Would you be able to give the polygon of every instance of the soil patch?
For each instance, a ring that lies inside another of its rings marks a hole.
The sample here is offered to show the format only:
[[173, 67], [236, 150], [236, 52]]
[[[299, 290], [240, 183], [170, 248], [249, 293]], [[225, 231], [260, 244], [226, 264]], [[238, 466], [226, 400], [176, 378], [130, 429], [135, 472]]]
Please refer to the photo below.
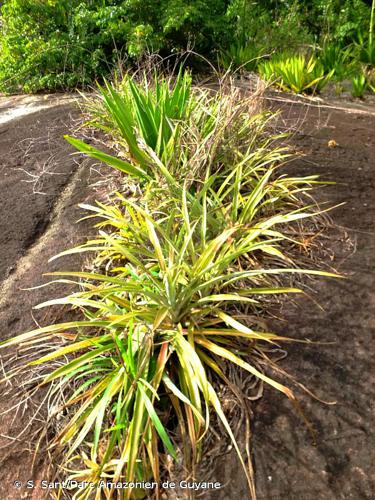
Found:
[[[293, 142], [297, 150], [303, 151], [307, 157], [297, 159], [291, 167], [293, 172], [303, 175], [320, 174], [323, 179], [335, 181], [336, 185], [322, 189], [318, 195], [321, 202], [346, 203], [332, 211], [332, 217], [339, 228], [327, 244], [335, 251], [335, 265], [347, 276], [345, 280], [319, 279], [317, 287], [317, 299], [324, 310], [319, 310], [310, 300], [301, 298], [294, 304], [284, 304], [279, 320], [270, 322], [270, 328], [282, 335], [324, 342], [334, 342], [334, 345], [296, 345], [288, 347], [288, 356], [280, 365], [321, 398], [330, 401], [337, 401], [336, 405], [326, 406], [300, 392], [303, 409], [317, 431], [317, 444], [313, 443], [310, 434], [287, 399], [268, 387], [254, 409], [253, 450], [258, 498], [266, 500], [303, 500], [372, 499], [375, 489], [374, 457], [375, 444], [373, 428], [375, 377], [372, 367], [375, 351], [373, 342], [375, 295], [374, 253], [375, 247], [375, 177], [374, 109], [345, 110], [319, 106], [288, 97], [288, 102], [270, 100], [268, 105], [282, 111], [281, 119], [286, 129], [294, 130]], [[248, 496], [239, 463], [232, 454], [221, 460], [213, 477], [226, 485], [215, 498], [235, 498]], [[348, 255], [346, 237], [356, 243], [356, 251]]]

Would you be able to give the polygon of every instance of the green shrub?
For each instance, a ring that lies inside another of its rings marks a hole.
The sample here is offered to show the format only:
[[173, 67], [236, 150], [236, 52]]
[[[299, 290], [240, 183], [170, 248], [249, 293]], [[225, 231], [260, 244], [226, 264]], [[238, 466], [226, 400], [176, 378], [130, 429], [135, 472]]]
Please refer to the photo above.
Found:
[[371, 41], [361, 36], [358, 36], [358, 41], [355, 43], [357, 51], [357, 59], [362, 63], [370, 67], [375, 67], [375, 44]]
[[313, 0], [308, 2], [304, 1], [300, 2], [304, 13], [304, 17], [309, 26], [311, 32], [316, 36], [317, 40], [324, 43], [331, 42], [337, 43], [343, 46], [349, 45], [356, 39], [358, 32], [363, 33], [367, 32], [368, 21], [370, 17], [370, 8], [367, 1], [359, 0]]
[[170, 161], [176, 154], [174, 147], [179, 126], [175, 124], [187, 119], [193, 108], [191, 85], [192, 87], [192, 79], [189, 73], [180, 71], [175, 80], [171, 84], [171, 79], [155, 74], [149, 86], [137, 86], [130, 75], [125, 75], [117, 91], [114, 86], [107, 83], [105, 88], [100, 88], [100, 94], [103, 105], [98, 107], [98, 100], [91, 109], [92, 119], [89, 123], [107, 132], [115, 133], [119, 143], [127, 148], [132, 158], [134, 158], [146, 172], [152, 160], [137, 141], [136, 134], [138, 133], [145, 145], [157, 155], [165, 165], [170, 166]]
[[116, 70], [119, 62], [128, 57], [137, 58], [149, 51], [167, 55], [190, 46], [203, 55], [213, 57], [218, 50], [223, 51], [222, 62], [228, 67], [232, 61], [236, 68], [247, 62], [252, 71], [256, 66], [248, 61], [264, 53], [286, 50], [297, 50], [320, 40], [343, 44], [362, 37], [364, 48], [360, 51], [362, 60], [373, 62], [371, 36], [372, 30], [364, 29], [370, 16], [370, 10], [362, 0], [347, 0], [341, 9], [338, 1], [322, 2], [294, 2], [288, 6], [269, 0], [262, 2], [250, 2], [246, 0], [223, 0], [195, 1], [179, 0], [154, 2], [134, 0], [5, 0], [1, 8], [0, 65], [0, 89], [4, 91], [36, 91], [42, 89], [54, 89], [84, 86]]
[[123, 9], [100, 2], [100, 7], [90, 8], [87, 3], [76, 0], [50, 1], [20, 0], [7, 0], [2, 7], [2, 35], [0, 39], [0, 89], [4, 91], [15, 91], [19, 89], [30, 93], [42, 89], [55, 89], [86, 85], [102, 74], [108, 74], [116, 56], [114, 42], [129, 37], [129, 25], [122, 20]]
[[133, 0], [58, 0], [6, 0], [1, 8], [0, 67], [0, 90], [33, 92], [42, 89], [56, 89], [87, 85], [95, 80], [111, 73], [117, 68], [118, 61], [128, 57], [140, 57], [144, 52], [164, 50], [167, 54], [187, 47], [190, 43], [195, 44], [195, 49], [204, 53], [211, 52], [217, 39], [224, 40], [228, 25], [225, 16], [225, 0], [194, 1], [178, 0], [157, 2]]
[[235, 0], [230, 3], [227, 14], [231, 19], [234, 26], [234, 42], [242, 46], [254, 45], [266, 48], [268, 52], [288, 49], [292, 50], [297, 49], [302, 45], [307, 45], [313, 42], [313, 38], [310, 34], [305, 22], [299, 2], [294, 2], [290, 5], [286, 6], [280, 6], [273, 2], [252, 2], [248, 0]]
[[362, 0], [347, 0], [343, 3], [337, 0], [287, 3], [267, 0], [261, 2], [246, 0], [162, 0], [158, 2], [133, 0], [4, 0], [1, 9], [0, 59], [0, 91], [14, 92], [19, 90], [29, 92], [45, 89], [51, 90], [85, 86], [114, 72], [127, 60], [129, 64], [149, 52], [158, 52], [165, 57], [189, 47], [212, 60], [216, 60], [218, 52], [223, 54], [219, 58], [227, 68], [232, 62], [235, 67], [248, 63], [247, 68], [254, 71], [256, 64], [248, 62], [263, 54], [288, 50], [296, 52], [316, 44], [337, 43], [342, 47], [360, 39], [362, 48], [359, 52], [362, 61], [373, 65], [372, 22], [368, 30], [371, 10]]
[[362, 67], [360, 71], [352, 78], [352, 93], [353, 97], [363, 98], [364, 94], [366, 90], [370, 90], [375, 93], [375, 69], [370, 69], [366, 67]]

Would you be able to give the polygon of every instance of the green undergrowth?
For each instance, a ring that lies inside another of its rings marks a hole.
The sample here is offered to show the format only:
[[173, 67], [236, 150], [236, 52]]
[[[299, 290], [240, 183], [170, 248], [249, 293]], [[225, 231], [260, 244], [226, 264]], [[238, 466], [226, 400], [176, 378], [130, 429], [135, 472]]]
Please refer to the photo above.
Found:
[[[316, 94], [321, 92], [328, 83], [336, 84], [336, 89], [341, 89], [340, 82], [352, 81], [352, 93], [354, 97], [363, 97], [366, 90], [373, 91], [372, 74], [375, 65], [374, 24], [375, 0], [367, 8], [358, 0], [342, 2], [329, 1], [319, 5], [312, 2], [310, 6], [312, 18], [320, 19], [321, 29], [319, 36], [314, 36], [304, 25], [304, 6], [299, 2], [292, 2], [288, 16], [286, 13], [274, 26], [267, 15], [262, 16], [260, 10], [257, 23], [252, 22], [253, 16], [249, 13], [238, 20], [239, 39], [221, 52], [218, 61], [221, 67], [239, 72], [253, 71], [259, 74], [263, 80], [275, 85], [287, 92]], [[251, 30], [252, 26], [259, 28]], [[323, 6], [323, 11], [318, 10]]]
[[[303, 276], [337, 276], [300, 262], [299, 257], [304, 246], [303, 221], [319, 217], [319, 210], [308, 194], [319, 182], [316, 176], [291, 178], [282, 171], [291, 154], [283, 143], [284, 137], [271, 132], [274, 115], [261, 111], [256, 97], [245, 96], [232, 85], [222, 81], [217, 92], [192, 87], [191, 75], [181, 72], [177, 78], [141, 75], [136, 78], [128, 76], [115, 86], [106, 82], [95, 98], [90, 97], [86, 105], [91, 117], [89, 125], [103, 130], [114, 153], [108, 154], [71, 136], [66, 139], [82, 153], [124, 173], [124, 181], [136, 183], [142, 195], [111, 194], [111, 200], [82, 207], [95, 219], [96, 235], [88, 242], [60, 255], [88, 252], [92, 256], [92, 271], [64, 271], [53, 273], [54, 281], [71, 284], [75, 290], [62, 299], [52, 299], [38, 307], [64, 304], [80, 312], [81, 320], [39, 328], [2, 343], [1, 347], [17, 345], [20, 352], [34, 350], [55, 338], [60, 341], [57, 347], [23, 368], [60, 361], [41, 382], [50, 385], [51, 397], [59, 400], [58, 411], [67, 415], [52, 444], [60, 457], [60, 473], [84, 481], [160, 481], [166, 474], [171, 460], [182, 466], [182, 470], [193, 471], [206, 451], [205, 440], [215, 413], [237, 452], [254, 499], [255, 491], [250, 457], [244, 457], [218, 396], [219, 384], [232, 386], [228, 379], [228, 365], [246, 371], [257, 381], [283, 393], [299, 411], [300, 407], [293, 390], [271, 376], [273, 350], [293, 340], [266, 330], [263, 319], [272, 300], [303, 293]], [[123, 498], [142, 498], [151, 492], [129, 488], [122, 491]], [[75, 498], [91, 498], [89, 488], [76, 492]], [[101, 488], [95, 498], [109, 498], [109, 490]], [[158, 487], [154, 492], [158, 499], [162, 492]], [[242, 401], [237, 388], [233, 396]]]
[[313, 93], [320, 92], [333, 76], [334, 70], [326, 74], [323, 66], [314, 56], [306, 57], [301, 54], [292, 56], [284, 55], [276, 56], [267, 61], [263, 62], [259, 68], [260, 74], [266, 81], [272, 81], [283, 90], [290, 91], [297, 93], [308, 92]]
[[0, 92], [12, 93], [65, 90], [87, 88], [104, 79], [136, 67], [150, 54], [157, 54], [172, 66], [179, 54], [184, 53], [183, 61], [197, 69], [208, 69], [204, 61], [224, 69], [258, 71], [259, 63], [273, 56], [283, 54], [320, 57], [326, 76], [334, 69], [334, 81], [349, 80], [357, 75], [363, 65], [374, 68], [375, 46], [373, 42], [375, 0], [292, 0], [287, 2], [272, 0], [205, 0], [162, 0], [158, 2], [133, 0], [3, 0], [0, 4]]

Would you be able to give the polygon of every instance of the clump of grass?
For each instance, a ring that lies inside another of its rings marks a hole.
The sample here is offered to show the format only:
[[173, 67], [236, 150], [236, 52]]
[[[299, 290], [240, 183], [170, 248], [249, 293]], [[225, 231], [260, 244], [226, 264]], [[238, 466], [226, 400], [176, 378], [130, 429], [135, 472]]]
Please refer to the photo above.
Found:
[[355, 50], [352, 44], [344, 48], [339, 44], [331, 42], [327, 42], [322, 48], [321, 53], [318, 53], [318, 60], [324, 69], [324, 73], [328, 74], [333, 71], [332, 79], [339, 82], [351, 76], [356, 72], [358, 65], [355, 59]]
[[366, 75], [364, 73], [360, 73], [352, 78], [352, 93], [353, 97], [362, 98], [363, 98], [365, 92], [368, 86]]
[[259, 67], [260, 75], [267, 81], [271, 81], [283, 90], [298, 93], [306, 92], [311, 93], [320, 92], [330, 80], [334, 73], [334, 68], [326, 74], [323, 66], [314, 55], [307, 57], [302, 54], [292, 55], [282, 54], [273, 57], [269, 60], [262, 63]]
[[238, 70], [255, 71], [260, 61], [264, 58], [267, 53], [266, 48], [253, 41], [251, 41], [244, 45], [238, 42], [231, 44], [228, 48], [220, 53], [219, 59], [219, 63], [223, 68], [228, 69]]
[[[229, 86], [216, 93], [192, 89], [189, 76], [180, 74], [177, 80], [144, 80], [137, 84], [127, 78], [118, 90], [109, 85], [100, 90], [101, 100], [92, 123], [106, 130], [117, 142], [122, 157], [107, 154], [76, 139], [68, 138], [79, 150], [142, 181], [143, 196], [133, 201], [118, 193], [109, 203], [83, 206], [99, 219], [95, 238], [62, 254], [93, 252], [96, 272], [68, 271], [53, 274], [56, 278], [80, 288], [63, 299], [50, 300], [39, 307], [61, 304], [80, 310], [82, 320], [39, 328], [2, 343], [1, 347], [17, 344], [23, 350], [58, 337], [66, 344], [32, 362], [33, 366], [68, 357], [66, 361], [45, 377], [43, 384], [56, 383], [56, 391], [65, 394], [63, 406], [70, 416], [53, 442], [64, 455], [62, 466], [70, 470], [70, 478], [91, 481], [159, 481], [169, 459], [181, 461], [191, 470], [200, 459], [212, 412], [217, 414], [237, 451], [253, 497], [255, 493], [251, 465], [246, 466], [215, 389], [215, 379], [227, 383], [222, 363], [231, 363], [284, 394], [298, 407], [297, 400], [292, 390], [266, 374], [264, 368], [269, 349], [290, 340], [265, 330], [254, 319], [267, 309], [267, 298], [287, 294], [303, 293], [303, 288], [279, 283], [283, 276], [333, 274], [299, 267], [292, 256], [299, 240], [290, 236], [286, 228], [316, 214], [315, 205], [302, 201], [317, 181], [316, 177], [294, 178], [279, 174], [279, 168], [290, 155], [268, 131], [269, 115], [254, 113], [254, 102]], [[140, 497], [150, 493], [129, 487], [124, 493], [124, 498]], [[80, 492], [80, 498], [88, 498], [91, 489]]]
[[137, 85], [130, 76], [125, 76], [118, 89], [106, 82], [105, 87], [99, 87], [101, 100], [93, 102], [89, 100], [88, 109], [93, 117], [89, 123], [113, 135], [121, 150], [125, 149], [129, 161], [114, 158], [92, 147], [85, 145], [82, 141], [72, 138], [67, 138], [70, 143], [83, 152], [110, 165], [129, 175], [136, 176], [141, 179], [150, 180], [155, 173], [152, 169], [155, 162], [154, 155], [167, 166], [176, 153], [174, 146], [178, 143], [179, 137], [180, 123], [188, 118], [193, 102], [191, 95], [191, 76], [187, 72], [179, 74], [172, 87], [169, 79], [159, 77], [155, 74], [151, 83], [143, 86]]

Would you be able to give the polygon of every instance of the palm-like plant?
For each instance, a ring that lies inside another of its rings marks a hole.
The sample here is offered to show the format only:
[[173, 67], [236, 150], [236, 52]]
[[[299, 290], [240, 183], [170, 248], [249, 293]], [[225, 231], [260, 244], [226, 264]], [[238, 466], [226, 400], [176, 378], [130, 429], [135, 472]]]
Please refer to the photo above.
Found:
[[362, 72], [352, 78], [352, 93], [353, 97], [362, 98], [363, 98], [365, 92], [368, 85], [366, 76], [364, 72]]
[[[212, 95], [206, 92], [193, 95], [185, 107], [185, 120], [175, 114], [166, 121], [169, 128], [164, 141], [140, 129], [148, 123], [157, 123], [152, 118], [160, 110], [133, 96], [142, 92], [131, 83], [127, 91], [132, 93], [134, 110], [130, 113], [119, 93], [107, 86], [106, 109], [117, 125], [112, 135], [124, 138], [126, 160], [102, 152], [74, 139], [68, 139], [80, 150], [134, 176], [148, 179], [143, 196], [135, 202], [118, 194], [112, 203], [83, 206], [99, 218], [97, 238], [62, 254], [93, 252], [96, 272], [55, 272], [62, 282], [81, 286], [79, 290], [64, 298], [47, 302], [38, 307], [67, 304], [82, 311], [82, 320], [39, 328], [3, 343], [1, 347], [17, 344], [26, 349], [57, 337], [67, 344], [30, 363], [36, 365], [69, 358], [45, 377], [44, 383], [55, 382], [55, 391], [67, 394], [63, 407], [72, 414], [53, 442], [65, 450], [65, 466], [73, 478], [97, 483], [101, 480], [126, 481], [159, 480], [161, 463], [167, 455], [179, 460], [181, 446], [185, 465], [193, 465], [201, 458], [203, 439], [210, 426], [210, 412], [216, 412], [234, 444], [248, 480], [251, 493], [255, 496], [251, 470], [246, 466], [215, 390], [215, 377], [227, 383], [224, 364], [232, 363], [283, 393], [297, 405], [296, 398], [290, 389], [265, 374], [262, 367], [268, 362], [268, 348], [288, 339], [264, 330], [249, 319], [248, 312], [260, 313], [264, 305], [263, 298], [279, 294], [302, 293], [299, 287], [277, 284], [280, 277], [292, 274], [333, 274], [300, 268], [294, 262], [287, 246], [299, 244], [282, 230], [299, 220], [315, 215], [311, 207], [301, 204], [301, 196], [319, 181], [314, 177], [294, 178], [277, 175], [277, 169], [289, 154], [285, 148], [274, 146], [274, 138], [266, 135], [267, 115], [249, 115], [250, 103], [236, 92]], [[139, 488], [127, 488], [125, 498], [145, 495]], [[92, 492], [90, 488], [79, 493], [79, 498], [88, 498]], [[171, 424], [176, 417], [181, 429], [179, 435]], [[164, 138], [162, 119], [156, 128]], [[147, 105], [147, 120], [140, 111], [143, 105]], [[169, 87], [162, 98], [168, 100], [171, 92]], [[172, 143], [176, 156], [167, 153]], [[107, 115], [101, 125], [107, 127], [109, 122]]]
[[195, 103], [191, 91], [191, 77], [188, 72], [180, 72], [175, 80], [161, 77], [155, 74], [151, 81], [143, 74], [142, 84], [137, 85], [130, 76], [125, 76], [118, 89], [106, 82], [105, 87], [99, 87], [100, 102], [89, 99], [88, 109], [91, 113], [92, 117], [88, 124], [99, 128], [112, 135], [119, 146], [126, 153], [127, 161], [120, 158], [111, 157], [77, 139], [67, 136], [66, 139], [79, 150], [130, 175], [149, 180], [152, 175], [157, 175], [153, 169], [155, 156], [172, 171], [172, 161], [179, 155], [175, 148], [179, 142], [180, 129], [183, 122], [188, 120]]
[[339, 44], [331, 42], [326, 42], [318, 56], [319, 63], [321, 64], [324, 69], [324, 74], [329, 74], [333, 69], [333, 78], [337, 81], [341, 81], [356, 72], [357, 68], [357, 64], [355, 60], [355, 53], [353, 45], [343, 47]]
[[252, 41], [245, 44], [238, 42], [230, 45], [227, 50], [222, 51], [219, 58], [219, 63], [226, 69], [232, 68], [233, 70], [243, 69], [247, 71], [255, 71], [259, 63], [267, 52], [265, 47], [257, 45]]
[[332, 77], [334, 73], [334, 69], [326, 74], [323, 67], [314, 56], [307, 58], [301, 54], [296, 55], [282, 55], [276, 56], [265, 62], [260, 65], [260, 74], [265, 80], [272, 81], [277, 85], [284, 90], [297, 93], [306, 92], [320, 92]]
[[[75, 330], [74, 341], [56, 351], [33, 362], [38, 365], [71, 354], [73, 358], [46, 377], [45, 383], [58, 380], [58, 387], [63, 388], [73, 377], [83, 382], [67, 401], [66, 407], [79, 405], [74, 415], [56, 438], [55, 443], [67, 446], [66, 459], [70, 459], [78, 449], [87, 468], [75, 472], [72, 477], [95, 481], [105, 477], [114, 481], [159, 479], [158, 438], [163, 442], [166, 453], [177, 458], [173, 438], [166, 429], [172, 411], [163, 410], [163, 394], [167, 393], [174, 411], [187, 430], [184, 446], [186, 463], [195, 462], [200, 458], [203, 437], [208, 430], [210, 407], [217, 412], [239, 452], [237, 445], [208, 374], [212, 371], [225, 380], [219, 359], [231, 362], [279, 390], [296, 402], [291, 390], [264, 374], [256, 364], [267, 355], [263, 347], [285, 339], [274, 334], [253, 329], [231, 305], [244, 304], [256, 310], [261, 307], [261, 296], [302, 292], [297, 288], [271, 285], [268, 277], [288, 273], [318, 273], [296, 268], [278, 246], [287, 239], [276, 227], [311, 215], [305, 210], [298, 209], [266, 215], [272, 190], [273, 203], [288, 193], [291, 203], [305, 180], [282, 178], [271, 180], [272, 170], [250, 167], [251, 162], [242, 162], [225, 178], [219, 174], [208, 176], [205, 186], [190, 202], [185, 189], [173, 201], [169, 200], [154, 213], [121, 197], [117, 205], [86, 207], [102, 219], [98, 238], [65, 253], [95, 251], [97, 267], [111, 269], [108, 273], [65, 272], [54, 274], [80, 280], [82, 290], [62, 299], [50, 301], [38, 307], [67, 303], [83, 312], [85, 320], [38, 329], [1, 345], [42, 341], [55, 336], [66, 337], [66, 331]], [[260, 254], [280, 261], [279, 267], [268, 267]], [[236, 339], [247, 342], [246, 352], [238, 353]], [[252, 488], [251, 477], [239, 455]], [[246, 176], [253, 169], [252, 181]]]

